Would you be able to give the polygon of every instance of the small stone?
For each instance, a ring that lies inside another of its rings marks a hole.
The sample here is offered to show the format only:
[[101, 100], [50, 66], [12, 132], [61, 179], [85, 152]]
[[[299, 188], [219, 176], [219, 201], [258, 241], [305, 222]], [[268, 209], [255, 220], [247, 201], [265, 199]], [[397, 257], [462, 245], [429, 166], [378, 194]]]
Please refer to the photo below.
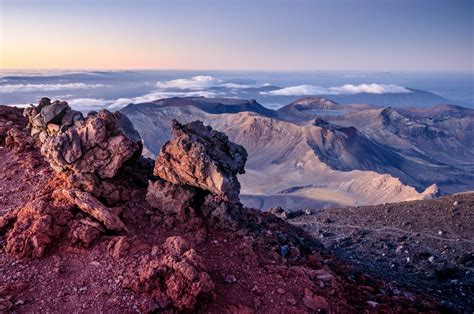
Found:
[[438, 233], [438, 235], [443, 235], [443, 231], [439, 230]]
[[378, 305], [378, 303], [374, 301], [367, 301], [367, 305], [368, 304], [374, 308]]
[[458, 201], [455, 201], [453, 204], [453, 206], [457, 206], [458, 205]]
[[288, 254], [289, 250], [289, 249], [288, 245], [283, 245], [285, 246], [281, 246], [280, 249], [280, 254], [283, 258], [284, 257]]
[[19, 300], [16, 302], [15, 303], [16, 306], [23, 305], [25, 304], [25, 301], [20, 299], [21, 300]]
[[237, 280], [235, 276], [233, 275], [227, 275], [224, 280], [225, 282], [229, 284], [237, 282]]
[[318, 279], [324, 282], [328, 282], [332, 280], [333, 276], [331, 274], [324, 272], [322, 273], [318, 275], [317, 274], [317, 279]]
[[286, 292], [284, 289], [280, 288], [278, 288], [277, 291], [279, 294], [285, 294]]
[[430, 256], [428, 259], [429, 262], [433, 263], [435, 259], [435, 257], [434, 256]]

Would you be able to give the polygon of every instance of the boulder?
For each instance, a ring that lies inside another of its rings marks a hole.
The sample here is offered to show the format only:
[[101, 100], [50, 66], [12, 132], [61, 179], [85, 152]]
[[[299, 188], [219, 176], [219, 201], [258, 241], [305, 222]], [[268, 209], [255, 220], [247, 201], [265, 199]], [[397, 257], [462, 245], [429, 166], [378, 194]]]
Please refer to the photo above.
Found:
[[171, 139], [163, 147], [155, 162], [154, 175], [174, 184], [193, 186], [222, 197], [227, 201], [237, 203], [239, 202], [240, 184], [236, 175], [245, 173], [244, 167], [247, 159], [247, 153], [245, 148], [230, 141], [225, 134], [214, 130], [208, 126], [204, 126], [200, 120], [183, 125], [173, 119]]
[[84, 212], [90, 215], [102, 223], [109, 230], [119, 231], [123, 230], [127, 230], [124, 224], [114, 211], [106, 207], [94, 197], [90, 194], [86, 192], [79, 191], [79, 190], [72, 189], [70, 190], [64, 190], [60, 191], [65, 198], [71, 203], [75, 205]]
[[41, 152], [49, 162], [52, 168], [59, 172], [65, 172], [69, 174], [78, 173], [92, 173], [102, 179], [113, 178], [125, 163], [133, 157], [137, 157], [141, 155], [142, 144], [140, 136], [126, 116], [118, 112], [113, 113], [103, 109], [99, 113], [85, 117], [79, 112], [72, 110], [65, 101], [56, 101], [52, 103], [48, 98], [43, 98], [37, 106], [28, 107], [24, 111], [24, 116], [28, 118], [31, 135], [37, 138], [41, 144]]

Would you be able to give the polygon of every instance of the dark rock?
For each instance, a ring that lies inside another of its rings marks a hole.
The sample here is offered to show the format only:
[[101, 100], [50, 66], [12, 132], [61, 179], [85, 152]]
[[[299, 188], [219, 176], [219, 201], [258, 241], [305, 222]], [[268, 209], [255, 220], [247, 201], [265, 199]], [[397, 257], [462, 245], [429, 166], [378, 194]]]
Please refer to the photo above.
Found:
[[[61, 120], [66, 113], [66, 111], [70, 109], [70, 108], [67, 102], [63, 101], [56, 101], [49, 105], [44, 105], [41, 110], [41, 116], [45, 125], [49, 123], [60, 124]], [[40, 104], [41, 106], [41, 101]]]

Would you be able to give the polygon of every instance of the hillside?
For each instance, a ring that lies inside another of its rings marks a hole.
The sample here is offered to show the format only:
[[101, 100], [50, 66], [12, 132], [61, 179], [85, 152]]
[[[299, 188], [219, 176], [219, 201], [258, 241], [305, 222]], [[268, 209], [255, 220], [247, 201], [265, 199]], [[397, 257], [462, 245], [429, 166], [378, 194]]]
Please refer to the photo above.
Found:
[[367, 272], [375, 273], [384, 278], [407, 284], [414, 290], [427, 291], [434, 296], [447, 308], [455, 309], [460, 312], [468, 312], [474, 308], [474, 275], [471, 270], [474, 265], [474, 192], [447, 196], [439, 199], [349, 208], [331, 208], [315, 212], [311, 215], [302, 216], [289, 220], [293, 224], [304, 229], [320, 240], [325, 246], [340, 258], [357, 264]]
[[[434, 183], [441, 193], [464, 191], [474, 188], [472, 154], [474, 117], [469, 109], [455, 106], [441, 106], [430, 109], [412, 109], [376, 108], [364, 105], [340, 105], [319, 97], [307, 97], [277, 111], [277, 115], [260, 115], [257, 110], [218, 114], [202, 110], [203, 102], [216, 103], [213, 99], [200, 98], [198, 104], [189, 100], [177, 106], [156, 106], [149, 104], [132, 104], [122, 111], [128, 116], [142, 136], [150, 157], [156, 154], [168, 137], [170, 121], [175, 118], [184, 123], [199, 119], [228, 134], [232, 140], [244, 146], [249, 152], [247, 174], [242, 176], [243, 200], [246, 205], [259, 208], [268, 208], [282, 204], [287, 208], [323, 207], [332, 204], [348, 205], [373, 204], [418, 199], [430, 196], [422, 193], [427, 189], [435, 191]], [[339, 114], [332, 114], [336, 107]]]

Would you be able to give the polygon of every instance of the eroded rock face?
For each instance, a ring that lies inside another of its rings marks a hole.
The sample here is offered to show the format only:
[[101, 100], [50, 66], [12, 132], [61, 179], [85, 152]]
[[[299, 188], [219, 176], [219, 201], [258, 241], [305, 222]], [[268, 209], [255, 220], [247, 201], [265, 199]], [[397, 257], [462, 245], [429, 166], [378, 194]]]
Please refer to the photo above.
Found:
[[0, 223], [0, 227], [7, 227], [6, 224], [13, 225], [6, 237], [6, 244], [5, 248], [6, 252], [19, 258], [30, 257], [41, 257], [44, 253], [46, 249], [54, 240], [58, 239], [67, 223], [71, 218], [70, 206], [54, 204], [45, 198], [39, 198], [27, 204], [16, 212], [12, 212], [1, 219]]
[[215, 286], [206, 270], [206, 267], [203, 260], [190, 245], [186, 240], [178, 236], [168, 238], [162, 246], [156, 250], [156, 254], [148, 259], [144, 259], [139, 267], [128, 274], [124, 282], [124, 286], [138, 292], [150, 294], [156, 303], [158, 309], [176, 308], [179, 310], [190, 310], [195, 309], [200, 300], [213, 298]]
[[165, 144], [156, 160], [154, 174], [169, 182], [180, 185], [187, 185], [199, 188], [220, 196], [229, 201], [235, 203], [239, 201], [240, 185], [236, 175], [245, 173], [244, 167], [247, 159], [247, 152], [243, 147], [229, 141], [225, 134], [214, 130], [208, 126], [204, 126], [202, 122], [197, 121], [182, 125], [174, 119], [173, 123], [171, 140]]
[[24, 114], [28, 119], [31, 130], [31, 135], [37, 137], [41, 143], [41, 152], [48, 160], [52, 168], [59, 172], [74, 173], [92, 173], [103, 179], [114, 177], [125, 162], [136, 156], [140, 156], [142, 147], [140, 137], [127, 118], [119, 112], [113, 113], [103, 110], [96, 114], [84, 118], [80, 112], [72, 110], [66, 102], [56, 101], [52, 103], [48, 98], [43, 98], [37, 107], [33, 106], [25, 109]]

